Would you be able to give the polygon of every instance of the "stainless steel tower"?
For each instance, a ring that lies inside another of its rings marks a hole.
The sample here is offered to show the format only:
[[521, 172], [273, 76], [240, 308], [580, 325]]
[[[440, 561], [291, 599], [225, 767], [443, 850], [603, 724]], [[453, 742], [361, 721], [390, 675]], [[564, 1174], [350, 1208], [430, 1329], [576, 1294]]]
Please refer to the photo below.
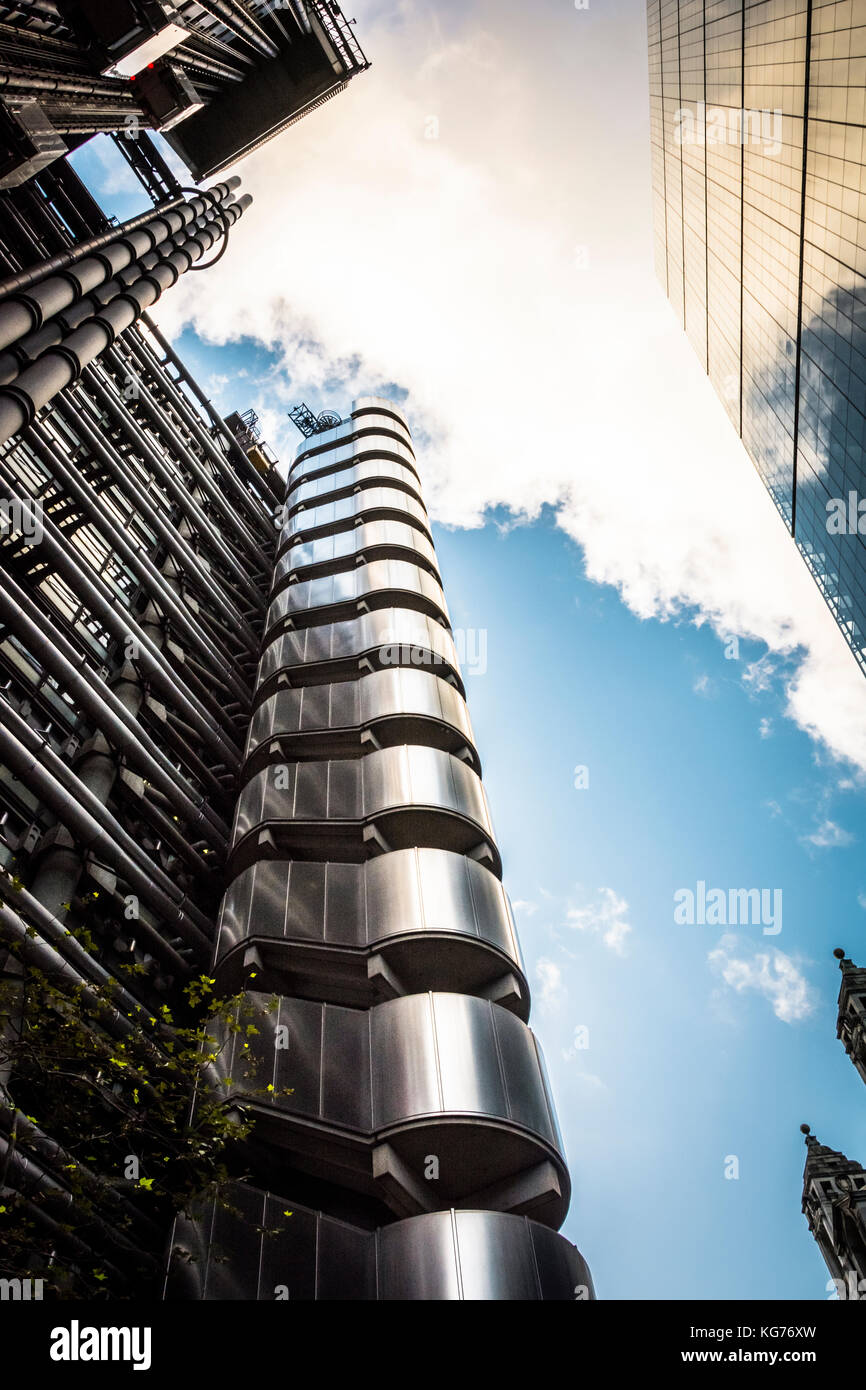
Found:
[[231, 846], [214, 971], [219, 988], [241, 989], [258, 1018], [258, 1032], [225, 1035], [219, 1063], [227, 1103], [256, 1124], [249, 1145], [252, 1180], [176, 1228], [169, 1297], [209, 1299], [578, 1299], [594, 1297], [589, 1271], [576, 1249], [556, 1233], [567, 1212], [570, 1185], [540, 1050], [528, 1026], [528, 991], [497, 849], [408, 425], [392, 401], [371, 397], [359, 399], [345, 421], [311, 416], [288, 481]]

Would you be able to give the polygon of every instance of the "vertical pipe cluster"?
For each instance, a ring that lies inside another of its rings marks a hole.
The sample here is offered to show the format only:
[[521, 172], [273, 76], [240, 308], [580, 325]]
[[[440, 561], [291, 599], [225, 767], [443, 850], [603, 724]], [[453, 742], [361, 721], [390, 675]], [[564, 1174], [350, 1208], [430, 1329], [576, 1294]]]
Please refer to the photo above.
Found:
[[[2, 409], [22, 407], [0, 445], [0, 758], [0, 977], [13, 986], [3, 1036], [13, 1042], [27, 1026], [26, 979], [36, 969], [94, 1018], [94, 1058], [110, 1037], [128, 1041], [136, 1015], [151, 1021], [167, 1001], [176, 1009], [189, 979], [209, 969], [237, 776], [242, 760], [275, 547], [271, 488], [234, 450], [234, 439], [147, 325], [106, 318], [117, 304], [132, 312], [151, 300], [141, 286], [168, 284], [211, 245], [242, 210], [234, 182], [130, 223], [20, 277], [0, 305]], [[115, 1297], [152, 1288], [161, 1268], [165, 1232], [150, 1220], [132, 1183], [119, 1195], [116, 1173], [85, 1175], [69, 1161], [63, 1133], [49, 1135], [24, 1120], [20, 1076], [6, 1063], [0, 1069], [0, 1168], [3, 1191], [55, 1236], [59, 1262], [76, 1265], [86, 1291], [90, 1270], [105, 1270]], [[103, 334], [84, 352], [80, 333]], [[56, 380], [47, 365], [54, 357], [63, 370]], [[111, 1006], [96, 992], [111, 986]]]

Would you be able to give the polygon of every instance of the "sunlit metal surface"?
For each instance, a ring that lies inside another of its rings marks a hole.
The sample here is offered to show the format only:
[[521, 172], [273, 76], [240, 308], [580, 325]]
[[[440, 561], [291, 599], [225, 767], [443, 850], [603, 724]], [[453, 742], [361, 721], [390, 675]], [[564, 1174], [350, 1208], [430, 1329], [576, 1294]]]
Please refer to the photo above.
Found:
[[398, 559], [424, 567], [440, 584], [435, 551], [431, 541], [414, 527], [397, 520], [377, 520], [353, 525], [352, 529], [292, 546], [278, 561], [274, 571], [272, 594], [278, 593], [284, 584], [349, 569], [363, 560], [371, 561], [384, 558]]
[[284, 690], [268, 698], [253, 714], [246, 752], [245, 775], [249, 776], [268, 764], [291, 758], [333, 758], [368, 755], [379, 747], [406, 743], [425, 744], [458, 754], [480, 774], [480, 765], [466, 704], [461, 694], [445, 680], [426, 671], [400, 667], [371, 672], [358, 680]]
[[[212, 1023], [218, 1044], [214, 1068], [227, 1101], [256, 1113], [260, 1133], [289, 1152], [299, 1168], [329, 1177], [343, 1170], [358, 1190], [381, 1198], [401, 1215], [408, 1207], [475, 1204], [482, 1192], [491, 1209], [530, 1211], [543, 1223], [558, 1227], [568, 1207], [569, 1183], [544, 1069], [533, 1033], [516, 1015], [487, 1000], [458, 993], [418, 994], [398, 997], [365, 1010], [285, 997], [276, 1000], [255, 991], [244, 995], [250, 1013], [239, 1013], [236, 1032]], [[422, 1172], [426, 1154], [437, 1156], [435, 1185], [407, 1181], [405, 1174]], [[242, 1024], [252, 1017], [254, 1032]]]
[[381, 410], [374, 404], [360, 412], [355, 410], [350, 418], [342, 421], [333, 428], [317, 432], [314, 437], [302, 441], [297, 447], [291, 467], [293, 469], [306, 458], [326, 451], [335, 450], [354, 438], [378, 431], [399, 439], [414, 453], [411, 434], [407, 424], [389, 409]]
[[294, 627], [307, 626], [348, 617], [364, 608], [407, 607], [450, 622], [443, 589], [427, 571], [406, 561], [383, 559], [360, 565], [352, 571], [300, 582], [282, 589], [270, 603], [265, 628], [265, 642], [277, 634], [277, 628], [288, 620]]
[[404, 745], [375, 751], [358, 760], [280, 763], [260, 771], [243, 787], [238, 800], [234, 826], [232, 863], [235, 869], [283, 850], [304, 858], [317, 858], [316, 848], [327, 847], [327, 857], [355, 863], [377, 852], [417, 845], [456, 850], [486, 859], [499, 875], [501, 866], [483, 785], [474, 770], [454, 756], [434, 748]]
[[257, 688], [260, 699], [270, 696], [281, 680], [292, 686], [355, 678], [359, 669], [406, 666], [434, 669], [463, 692], [458, 656], [452, 635], [441, 623], [423, 614], [407, 608], [385, 607], [341, 621], [325, 623], [284, 633], [265, 646], [260, 663]]
[[361, 488], [350, 496], [292, 513], [281, 533], [278, 545], [278, 555], [289, 545], [339, 530], [346, 524], [360, 518], [371, 520], [380, 517], [404, 521], [414, 526], [430, 538], [430, 523], [423, 505], [403, 490], [393, 487], [372, 485]]
[[[249, 943], [255, 943], [259, 987], [282, 992], [290, 980], [293, 992], [317, 998], [324, 988], [336, 1003], [365, 1004], [426, 988], [482, 995], [496, 1000], [525, 1020], [529, 1014], [529, 993], [510, 906], [503, 885], [489, 869], [466, 856], [441, 850], [415, 848], [387, 853], [361, 864], [260, 861], [237, 875], [225, 896], [219, 924], [216, 970], [220, 984], [233, 991], [246, 980]], [[370, 957], [376, 952], [386, 969]]]
[[315, 451], [297, 464], [291, 472], [288, 487], [288, 497], [293, 500], [296, 489], [306, 481], [330, 474], [357, 461], [376, 459], [390, 460], [401, 464], [418, 479], [416, 462], [411, 449], [395, 434], [378, 433], [370, 431], [331, 451]]
[[351, 466], [341, 467], [338, 471], [314, 478], [307, 482], [300, 482], [286, 496], [285, 511], [291, 514], [296, 508], [320, 504], [324, 501], [349, 496], [359, 487], [382, 484], [397, 487], [407, 492], [419, 501], [423, 500], [419, 481], [413, 470], [401, 463], [378, 457], [358, 461]]
[[[308, 409], [295, 411], [305, 436], [288, 488], [237, 804], [213, 971], [216, 987], [240, 998], [235, 1029], [217, 1022], [216, 1071], [227, 1102], [254, 1121], [255, 1147], [265, 1161], [263, 1185], [292, 1190], [310, 1210], [298, 1224], [322, 1252], [346, 1250], [336, 1280], [365, 1298], [495, 1298], [592, 1297], [581, 1257], [552, 1233], [566, 1216], [570, 1187], [543, 1058], [528, 1024], [529, 992], [508, 902], [430, 530], [404, 422], [373, 397], [333, 427]], [[323, 1296], [305, 1258], [297, 1270], [309, 1297]], [[208, 1270], [206, 1298], [221, 1296], [228, 1276]], [[261, 1275], [248, 1271], [241, 1296], [261, 1297]], [[315, 1207], [349, 1220], [347, 1228], [315, 1217]], [[372, 1240], [372, 1271], [354, 1221]]]

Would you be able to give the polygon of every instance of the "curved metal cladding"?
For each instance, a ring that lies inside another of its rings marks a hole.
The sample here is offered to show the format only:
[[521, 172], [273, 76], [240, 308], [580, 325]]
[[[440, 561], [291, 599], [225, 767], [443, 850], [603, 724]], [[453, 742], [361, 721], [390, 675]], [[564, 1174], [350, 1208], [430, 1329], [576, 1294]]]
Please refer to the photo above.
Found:
[[398, 559], [380, 559], [368, 561], [360, 556], [358, 566], [291, 584], [281, 588], [272, 599], [266, 618], [265, 641], [269, 641], [284, 631], [341, 619], [363, 611], [385, 607], [402, 606], [434, 618], [445, 626], [449, 625], [448, 609], [441, 586], [427, 569], [409, 561]]
[[282, 555], [286, 547], [344, 530], [347, 524], [353, 525], [362, 517], [367, 520], [391, 519], [401, 521], [411, 526], [430, 539], [429, 523], [424, 506], [409, 493], [396, 486], [372, 482], [369, 486], [362, 486], [349, 496], [311, 506], [306, 506], [291, 512], [281, 534], [278, 547], [278, 555]]
[[351, 617], [297, 630], [291, 629], [276, 637], [265, 647], [260, 661], [257, 694], [261, 700], [282, 687], [314, 684], [355, 677], [360, 671], [400, 666], [433, 670], [463, 692], [458, 656], [451, 632], [438, 621], [412, 609], [394, 606], [377, 609]]
[[251, 774], [289, 754], [295, 758], [361, 755], [380, 747], [416, 742], [428, 743], [456, 754], [479, 773], [480, 766], [465, 700], [447, 680], [424, 670], [396, 667], [371, 671], [355, 681], [282, 690], [266, 699], [254, 712], [248, 737], [246, 771]]
[[[232, 1300], [283, 1299], [361, 1301], [492, 1301], [582, 1300], [594, 1298], [591, 1272], [574, 1245], [528, 1217], [481, 1210], [444, 1210], [411, 1217], [371, 1231], [362, 1230], [320, 1212], [295, 1205], [287, 1218], [285, 1199], [273, 1193], [239, 1185], [231, 1191], [231, 1205], [208, 1204], [198, 1221], [180, 1220], [176, 1230], [176, 1244], [188, 1259], [175, 1263], [169, 1283], [169, 1297]], [[253, 1230], [255, 1234], [243, 1265], [226, 1256]]]
[[441, 849], [415, 848], [390, 852], [361, 863], [258, 861], [235, 877], [223, 901], [217, 963], [221, 981], [232, 989], [239, 988], [253, 963], [260, 988], [320, 998], [324, 989], [334, 1003], [368, 1005], [393, 996], [423, 990], [454, 991], [462, 988], [498, 1001], [525, 1020], [529, 1010], [528, 990], [509, 901], [501, 882], [489, 869], [467, 856]]
[[[181, 1251], [169, 1280], [169, 1296], [214, 1298], [515, 1299], [594, 1297], [587, 1269], [575, 1248], [555, 1233], [567, 1213], [570, 1184], [542, 1058], [528, 1020], [528, 990], [469, 716], [408, 427], [393, 403], [372, 396], [356, 402], [350, 419], [304, 440], [290, 474], [229, 857], [229, 885], [221, 910], [214, 970], [219, 987], [241, 992], [238, 1019], [222, 1031], [215, 1078], [230, 1105], [255, 1120], [249, 1151], [254, 1182], [232, 1212], [215, 1207], [175, 1229]], [[256, 1255], [259, 1226], [277, 1231]]]

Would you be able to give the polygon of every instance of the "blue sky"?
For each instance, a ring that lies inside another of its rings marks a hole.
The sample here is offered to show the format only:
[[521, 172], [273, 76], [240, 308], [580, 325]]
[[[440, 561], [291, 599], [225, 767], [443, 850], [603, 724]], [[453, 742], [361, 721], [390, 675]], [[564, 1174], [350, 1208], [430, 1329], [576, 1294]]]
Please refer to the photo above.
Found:
[[[158, 317], [221, 410], [258, 408], [270, 443], [286, 458], [297, 441], [284, 413], [299, 400], [347, 412], [353, 395], [377, 390], [401, 400], [415, 427], [454, 626], [486, 637], [486, 669], [466, 672], [470, 709], [534, 995], [533, 1025], [545, 1049], [575, 1186], [566, 1232], [588, 1258], [603, 1298], [826, 1298], [827, 1273], [799, 1212], [805, 1119], [824, 1142], [866, 1162], [863, 1086], [835, 1037], [836, 945], [865, 962], [866, 687], [651, 276], [644, 17], [634, 0], [577, 11], [563, 0], [538, 0], [530, 28], [518, 3], [357, 4], [357, 30], [375, 65], [344, 94], [239, 168], [255, 199], [218, 268], [183, 282], [160, 304]], [[702, 880], [710, 887], [781, 889], [782, 932], [676, 924], [673, 894]], [[75, 158], [80, 171], [122, 218], [145, 205], [97, 141]], [[574, 787], [576, 766], [588, 768], [589, 788]], [[575, 1029], [588, 1029], [588, 1047], [575, 1047]]]
[[[566, 1231], [585, 1251], [604, 1296], [634, 1298], [821, 1298], [827, 1275], [799, 1210], [803, 1150], [798, 1125], [809, 1120], [823, 1141], [859, 1156], [866, 1148], [862, 1084], [834, 1036], [838, 976], [832, 948], [862, 942], [862, 843], [866, 824], [861, 791], [838, 791], [839, 772], [815, 766], [812, 741], [781, 719], [778, 694], [746, 694], [717, 637], [686, 622], [641, 621], [610, 591], [584, 579], [580, 552], [548, 518], [528, 527], [437, 532], [436, 542], [455, 625], [487, 629], [488, 672], [466, 676], [470, 703], [511, 895], [535, 991], [534, 1026], [545, 1048], [576, 1188]], [[814, 994], [811, 1011], [793, 1023], [780, 1020], [765, 992], [726, 985], [707, 960], [723, 936], [716, 927], [675, 925], [672, 893], [701, 879], [712, 886], [775, 886], [783, 890], [783, 931], [739, 930], [733, 957], [753, 964], [756, 954], [784, 951]], [[620, 955], [604, 944], [604, 888], [628, 905], [617, 915], [631, 927]], [[856, 837], [848, 847], [818, 849], [808, 838], [829, 817]], [[545, 1004], [537, 967], [542, 959], [559, 967], [559, 986]], [[589, 1028], [589, 1048], [571, 1049], [577, 1026]], [[569, 923], [568, 906], [593, 909], [578, 927]], [[573, 787], [578, 763], [589, 768], [589, 788]], [[729, 1155], [739, 1158], [739, 1179], [724, 1178]], [[760, 719], [770, 719], [779, 731], [761, 738]]]

